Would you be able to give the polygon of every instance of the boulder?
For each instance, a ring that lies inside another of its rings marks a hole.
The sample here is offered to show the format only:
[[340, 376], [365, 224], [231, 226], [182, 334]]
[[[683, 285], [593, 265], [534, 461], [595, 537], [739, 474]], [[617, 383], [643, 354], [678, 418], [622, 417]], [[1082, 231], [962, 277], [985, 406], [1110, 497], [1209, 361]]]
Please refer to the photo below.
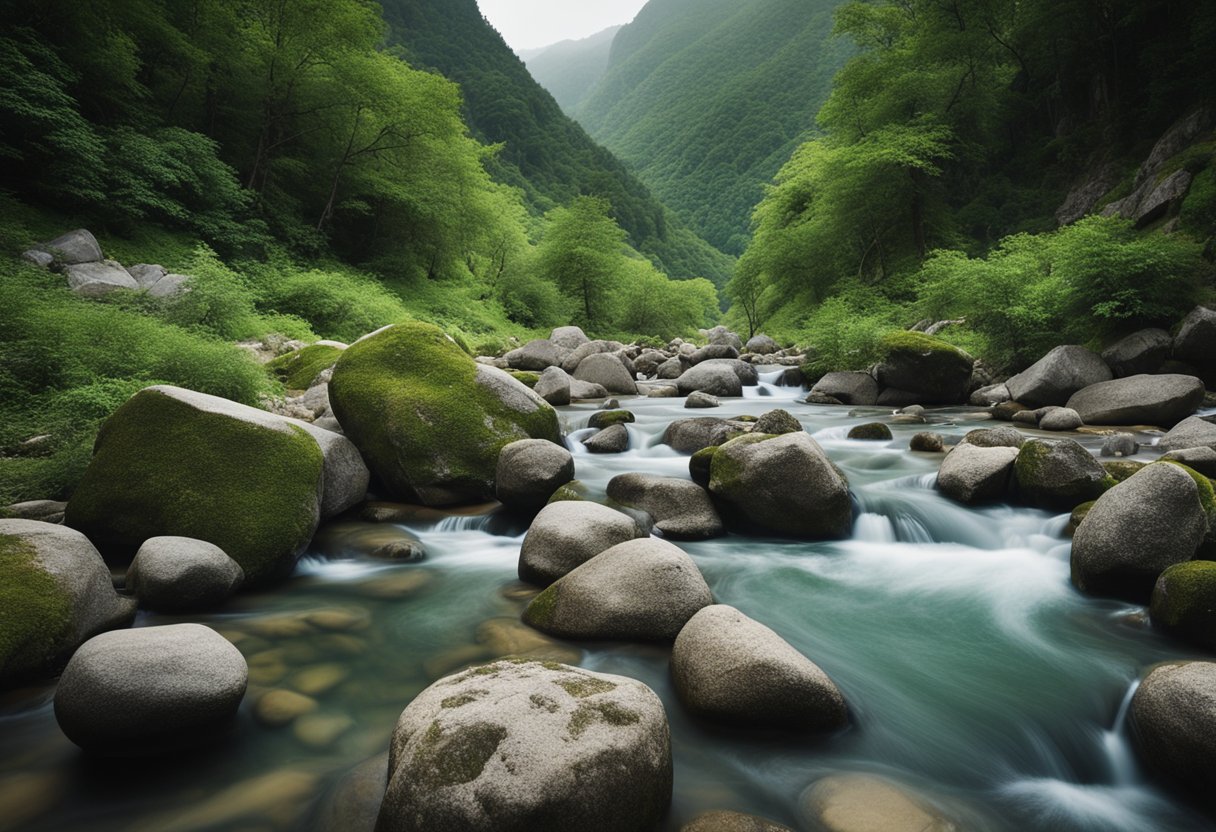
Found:
[[1216, 478], [1216, 450], [1209, 447], [1200, 447], [1168, 452], [1161, 457], [1161, 461], [1170, 461], [1179, 463], [1208, 478]]
[[1024, 405], [1018, 402], [1010, 401], [1006, 401], [995, 404], [992, 408], [991, 414], [993, 419], [1006, 422], [1013, 421], [1018, 414], [1026, 411], [1028, 408]]
[[1169, 635], [1191, 643], [1208, 650], [1216, 650], [1216, 561], [1198, 560], [1173, 565], [1164, 570], [1156, 581], [1150, 601], [1150, 613], [1153, 626]]
[[139, 286], [126, 270], [117, 262], [110, 260], [98, 262], [89, 262], [64, 266], [64, 272], [68, 281], [69, 288], [78, 295], [91, 298], [98, 298], [117, 290], [137, 290]]
[[126, 268], [126, 270], [136, 282], [141, 289], [148, 290], [168, 274], [168, 270], [164, 266], [153, 264], [138, 264]]
[[661, 363], [656, 370], [656, 376], [658, 379], [671, 380], [677, 379], [692, 365], [680, 357], [674, 357]]
[[1168, 428], [1192, 415], [1203, 402], [1205, 390], [1201, 380], [1192, 376], [1172, 375], [1136, 375], [1096, 384], [1079, 391], [1068, 400], [1067, 407], [1077, 412], [1085, 424], [1102, 425], [1160, 425]]
[[591, 341], [581, 328], [576, 326], [566, 326], [553, 329], [548, 340], [558, 347], [569, 350], [574, 350]]
[[216, 546], [205, 541], [181, 537], [163, 536], [149, 539], [140, 547], [126, 574], [126, 589], [137, 596], [142, 606], [158, 612], [169, 613], [211, 610], [223, 604], [237, 591], [244, 580], [244, 573], [239, 564]]
[[377, 832], [496, 832], [513, 829], [534, 832], [627, 832], [657, 828], [667, 811], [672, 791], [672, 764], [669, 729], [663, 705], [654, 692], [638, 681], [549, 662], [506, 659], [441, 679], [418, 695], [399, 717], [390, 743], [389, 780], [376, 827]]
[[781, 435], [802, 432], [804, 427], [794, 416], [784, 409], [776, 409], [762, 414], [756, 421], [753, 428], [754, 433], [770, 435]]
[[879, 385], [870, 374], [857, 372], [834, 372], [824, 375], [811, 389], [812, 395], [828, 396], [837, 400], [842, 404], [854, 406], [872, 406], [877, 403], [879, 392]]
[[960, 832], [961, 827], [920, 797], [886, 779], [866, 774], [845, 774], [826, 777], [818, 781], [804, 793], [801, 802], [803, 813], [817, 829], [823, 832]]
[[852, 530], [853, 510], [847, 479], [832, 463], [817, 442], [808, 433], [800, 432], [776, 437], [752, 434], [727, 442], [713, 456], [709, 488], [714, 497], [733, 510], [738, 520], [775, 533], [810, 539], [848, 537]]
[[212, 629], [198, 624], [179, 624], [103, 633], [88, 641], [73, 655], [59, 681], [54, 698], [54, 712], [59, 725], [68, 738], [88, 752], [104, 756], [157, 755], [208, 742], [234, 719], [247, 687], [248, 671], [245, 659], [235, 647]]
[[1134, 435], [1127, 433], [1118, 433], [1105, 437], [1100, 454], [1104, 457], [1120, 457], [1133, 456], [1139, 452], [1140, 446]]
[[1015, 428], [1002, 426], [997, 428], [979, 429], [968, 432], [961, 441], [960, 445], [964, 444], [984, 448], [1006, 447], [1019, 449], [1027, 442], [1027, 437]]
[[589, 417], [587, 427], [594, 429], [602, 429], [616, 425], [622, 425], [634, 423], [637, 419], [631, 411], [620, 409], [618, 404], [614, 398], [609, 404], [618, 405], [616, 408], [598, 411]]
[[1216, 662], [1189, 661], [1158, 665], [1144, 678], [1133, 696], [1130, 711], [1133, 745], [1142, 763], [1153, 773], [1192, 790], [1198, 795], [1209, 798], [1216, 785]]
[[104, 257], [100, 246], [96, 239], [88, 230], [78, 229], [66, 233], [45, 244], [41, 245], [39, 249], [52, 255], [56, 263], [64, 266], [100, 262]]
[[55, 260], [54, 256], [47, 252], [34, 249], [23, 251], [21, 258], [25, 262], [41, 269], [48, 270], [54, 264]]
[[1211, 502], [1212, 489], [1210, 483], [1205, 487], [1183, 467], [1168, 463], [1156, 463], [1147, 466], [1113, 487], [1099, 498], [1078, 527], [1073, 540], [1071, 559], [1072, 582], [1081, 590], [1092, 595], [1112, 596], [1140, 603], [1147, 601], [1157, 579], [1166, 568], [1193, 559], [1208, 532], [1209, 522], [1204, 503], [1204, 495]]
[[654, 519], [656, 528], [667, 538], [682, 540], [700, 540], [720, 536], [724, 531], [722, 522], [707, 492], [700, 486], [688, 480], [637, 473], [627, 473], [613, 477], [607, 485], [607, 496], [621, 505], [645, 511]]
[[158, 299], [166, 299], [176, 297], [190, 291], [192, 284], [193, 278], [189, 276], [180, 274], [167, 274], [146, 290], [150, 297]]
[[571, 401], [591, 400], [608, 398], [609, 392], [601, 385], [576, 379], [571, 379], [570, 386]]
[[684, 405], [686, 409], [707, 409], [720, 407], [721, 403], [717, 397], [701, 391], [695, 391], [688, 395]]
[[549, 504], [534, 519], [522, 543], [518, 571], [520, 580], [542, 586], [547, 586], [597, 555], [621, 543], [645, 536], [632, 518], [623, 513], [592, 502], [580, 501], [562, 501]]
[[1158, 442], [1157, 447], [1163, 451], [1185, 450], [1190, 448], [1205, 447], [1216, 449], [1216, 425], [1206, 419], [1196, 416], [1192, 416], [1177, 424]]
[[783, 387], [802, 388], [806, 386], [806, 378], [803, 370], [799, 367], [789, 367], [782, 371], [775, 382], [776, 386]]
[[735, 373], [743, 387], [755, 386], [759, 385], [759, 375], [754, 365], [738, 359], [715, 358], [703, 361], [699, 366], [721, 366], [728, 367]]
[[1193, 364], [1205, 368], [1211, 367], [1216, 360], [1216, 311], [1200, 306], [1191, 311], [1183, 321], [1173, 344], [1173, 356], [1176, 360]]
[[1003, 500], [1008, 497], [1015, 462], [1019, 455], [1018, 449], [1009, 447], [986, 447], [963, 443], [957, 446], [943, 460], [937, 479], [937, 488], [953, 500], [968, 505]]
[[613, 424], [582, 440], [584, 447], [592, 453], [601, 454], [615, 454], [625, 452], [629, 446], [629, 436], [627, 428], [622, 424]]
[[719, 445], [740, 434], [740, 430], [725, 420], [713, 417], [699, 417], [701, 418], [683, 419], [670, 423], [663, 434], [662, 441], [680, 453], [691, 454], [708, 447]]
[[323, 460], [322, 494], [320, 513], [322, 519], [334, 517], [362, 502], [366, 496], [370, 480], [370, 472], [358, 449], [344, 434], [328, 430], [319, 424], [312, 424], [288, 418], [289, 423], [306, 431], [321, 449]]
[[708, 360], [719, 359], [737, 359], [741, 352], [732, 346], [724, 345], [715, 345], [711, 344], [697, 350], [691, 355], [690, 360], [694, 366]]
[[549, 367], [542, 372], [533, 390], [538, 395], [553, 406], [561, 406], [570, 405], [572, 398], [572, 388], [570, 376], [559, 367]]
[[941, 434], [933, 432], [921, 432], [913, 436], [909, 447], [911, 451], [926, 453], [940, 453], [944, 451], [945, 447], [945, 437]]
[[1006, 384], [1000, 383], [979, 388], [972, 393], [969, 398], [969, 404], [978, 407], [988, 407], [1001, 404], [1010, 400], [1010, 394]]
[[59, 524], [63, 522], [66, 509], [66, 502], [48, 500], [32, 500], [0, 507], [0, 519], [15, 519], [36, 520], [52, 524]]
[[669, 359], [669, 354], [653, 349], [644, 349], [640, 355], [633, 361], [636, 372], [647, 378], [651, 378], [655, 376], [659, 367]]
[[0, 519], [0, 689], [52, 675], [82, 642], [103, 631], [130, 625], [135, 615], [135, 604], [114, 592], [110, 574], [99, 553], [83, 534], [59, 525], [24, 519]]
[[780, 345], [772, 338], [764, 334], [757, 334], [748, 340], [745, 346], [745, 352], [761, 355], [770, 355], [781, 351]]
[[681, 827], [680, 832], [794, 832], [788, 827], [765, 818], [732, 811], [719, 810], [703, 813]]
[[773, 631], [726, 604], [702, 608], [680, 631], [673, 648], [671, 666], [676, 692], [688, 711], [701, 718], [739, 725], [775, 728], [787, 731], [833, 732], [848, 726], [849, 716], [846, 699], [828, 675]]
[[955, 404], [967, 401], [974, 363], [974, 359], [963, 351], [941, 340], [919, 332], [897, 332], [884, 338], [881, 345], [883, 357], [874, 372], [879, 386], [907, 392], [917, 402], [932, 404]]
[[889, 441], [893, 439], [893, 435], [890, 429], [886, 424], [875, 422], [855, 426], [847, 433], [847, 438], [851, 440], [870, 441]]
[[615, 353], [622, 349], [624, 345], [619, 342], [600, 340], [594, 340], [579, 345], [564, 358], [561, 366], [566, 372], [573, 375], [582, 361], [592, 355], [610, 353]]
[[601, 386], [610, 394], [618, 394], [637, 395], [636, 381], [617, 356], [607, 353], [597, 353], [584, 358], [578, 365], [574, 373], [576, 379]]
[[1054, 409], [1043, 416], [1039, 421], [1038, 425], [1042, 430], [1058, 432], [1073, 431], [1084, 425], [1085, 421], [1077, 411], [1069, 407], [1063, 407]]
[[495, 486], [495, 497], [508, 507], [523, 511], [539, 511], [558, 488], [574, 479], [575, 467], [573, 456], [565, 447], [543, 439], [525, 439], [506, 445], [500, 453], [496, 467]]
[[1155, 373], [1170, 357], [1173, 346], [1173, 338], [1164, 329], [1145, 329], [1124, 337], [1102, 352], [1102, 357], [1117, 378]]
[[1078, 505], [1101, 496], [1114, 482], [1094, 456], [1073, 439], [1049, 440], [1032, 439], [1026, 442], [1019, 451], [1014, 470], [1016, 496], [1022, 502], [1029, 505], [1060, 512], [1070, 511]]
[[327, 370], [331, 370], [343, 352], [343, 348], [326, 344], [316, 343], [284, 354], [270, 361], [266, 366], [280, 379], [289, 390], [306, 390], [312, 388]]
[[730, 346], [737, 350], [741, 351], [743, 347], [742, 340], [737, 334], [723, 326], [716, 326], [705, 332], [709, 344]]
[[531, 602], [523, 616], [524, 623], [551, 635], [574, 639], [640, 641], [668, 641], [674, 639], [685, 624], [696, 612], [712, 603], [710, 590], [692, 559], [675, 545], [659, 539], [649, 538], [621, 543], [597, 555], [553, 583]]
[[510, 442], [531, 438], [560, 442], [557, 414], [545, 400], [504, 371], [474, 362], [455, 342], [436, 327], [418, 321], [391, 326], [359, 341], [344, 352], [334, 369], [329, 392], [334, 412], [348, 437], [355, 443], [389, 496], [428, 505], [446, 505], [492, 499], [499, 453]]
[[326, 458], [319, 440], [345, 441], [342, 436], [249, 407], [180, 388], [155, 386], [137, 393], [104, 423], [96, 441], [94, 455], [68, 505], [65, 523], [85, 533], [105, 554], [128, 559], [149, 538], [164, 536], [189, 537], [217, 545], [240, 565], [249, 584], [263, 584], [288, 575], [318, 526], [325, 489]]
[[1010, 379], [1006, 383], [1012, 399], [1031, 408], [1041, 407], [1047, 405], [1065, 405], [1072, 395], [1085, 388], [1112, 379], [1111, 370], [1099, 356], [1081, 346], [1061, 346], [1054, 349], [1028, 369]]
[[677, 380], [677, 387], [680, 395], [687, 396], [695, 392], [701, 392], [718, 397], [741, 397], [743, 385], [734, 369], [726, 365], [706, 362], [692, 367], [683, 373]]
[[518, 370], [540, 372], [552, 367], [561, 365], [562, 360], [562, 351], [552, 341], [545, 339], [536, 339], [529, 342], [522, 347], [504, 354], [510, 368]]

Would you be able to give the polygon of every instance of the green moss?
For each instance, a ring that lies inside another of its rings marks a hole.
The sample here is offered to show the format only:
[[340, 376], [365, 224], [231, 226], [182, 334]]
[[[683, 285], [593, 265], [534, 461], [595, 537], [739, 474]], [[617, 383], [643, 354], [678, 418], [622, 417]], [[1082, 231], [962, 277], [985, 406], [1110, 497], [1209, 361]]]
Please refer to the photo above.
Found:
[[881, 346], [888, 356], [892, 353], [900, 351], [909, 352], [920, 354], [935, 353], [954, 356], [965, 357], [961, 350], [942, 340], [920, 332], [908, 331], [896, 331], [888, 334], [881, 339]]
[[526, 437], [560, 441], [557, 413], [547, 405], [522, 414], [505, 405], [489, 388], [477, 382], [478, 365], [436, 326], [415, 322], [400, 324], [352, 346], [338, 360], [330, 386], [330, 400], [347, 435], [355, 442], [378, 479], [394, 497], [438, 506], [493, 498], [493, 480], [499, 453], [506, 444]]
[[1147, 465], [1147, 463], [1134, 461], [1121, 460], [1105, 461], [1102, 464], [1107, 473], [1114, 479], [1116, 483], [1122, 482], [1129, 478]]
[[441, 701], [441, 707], [445, 709], [454, 709], [478, 701], [479, 696], [472, 693], [467, 693], [454, 696], [448, 697]]
[[529, 388], [535, 388], [540, 378], [539, 374], [533, 372], [517, 370], [509, 370], [508, 373]]
[[639, 723], [640, 715], [613, 702], [581, 703], [568, 722], [567, 729], [571, 737], [577, 739], [593, 724], [601, 723], [619, 727]]
[[601, 411], [593, 414], [588, 421], [588, 428], [603, 429], [618, 424], [627, 424], [635, 422], [635, 417], [632, 412], [625, 410], [614, 410], [610, 411]]
[[703, 487], [707, 487], [711, 478], [713, 458], [720, 446], [710, 446], [694, 453], [689, 459], [689, 469], [692, 480]]
[[529, 700], [533, 706], [549, 713], [556, 713], [560, 707], [556, 701], [546, 696], [539, 694], [531, 694]]
[[742, 463], [727, 452], [732, 448], [766, 441], [776, 437], [768, 434], [751, 433], [736, 437], [718, 447], [718, 452], [714, 454], [710, 462], [711, 480], [715, 486], [715, 491], [724, 489], [728, 491], [737, 483], [742, 471]]
[[1197, 560], [1169, 567], [1160, 576], [1153, 591], [1150, 610], [1153, 625], [1171, 634], [1210, 649], [1216, 648], [1216, 562]]
[[882, 423], [869, 423], [856, 426], [849, 431], [847, 438], [851, 440], [880, 441], [888, 441], [893, 439], [892, 433], [889, 427]]
[[1175, 460], [1161, 460], [1166, 464], [1176, 465], [1190, 475], [1196, 484], [1200, 503], [1206, 515], [1210, 518], [1216, 517], [1216, 492], [1210, 479], [1182, 463]]
[[[1083, 471], [1080, 476], [1065, 480], [1059, 473], [1065, 470], [1080, 470], [1099, 465], [1085, 449], [1071, 440], [1053, 443], [1040, 440], [1030, 440], [1023, 445], [1015, 461], [1014, 469], [1017, 495], [1021, 501], [1030, 505], [1056, 511], [1070, 511], [1084, 502], [1095, 500], [1118, 482], [1103, 469], [1103, 476], [1090, 476]], [[1073, 456], [1077, 464], [1074, 466], [1067, 456]], [[1048, 462], [1054, 457], [1059, 457], [1056, 464]]]
[[550, 625], [556, 612], [559, 591], [557, 584], [553, 584], [540, 593], [529, 605], [523, 613], [523, 622], [539, 629], [543, 629]]
[[35, 548], [20, 537], [13, 535], [0, 535], [0, 688], [11, 673], [21, 674], [48, 664], [60, 653], [71, 630], [71, 600], [55, 578], [39, 566]]
[[241, 565], [249, 582], [256, 584], [288, 575], [296, 557], [311, 538], [318, 521], [317, 487], [322, 475], [322, 453], [316, 442], [301, 427], [285, 432], [268, 429], [228, 416], [204, 412], [156, 390], [144, 390], [132, 397], [102, 427], [90, 465], [67, 508], [66, 524], [85, 533], [104, 553], [129, 557], [149, 537], [164, 535], [192, 537], [216, 544]]
[[616, 689], [616, 684], [592, 677], [575, 676], [559, 680], [556, 683], [572, 696], [579, 699], [601, 693], [605, 693]]
[[420, 741], [411, 762], [409, 774], [426, 789], [437, 789], [469, 783], [481, 776], [485, 767], [507, 735], [506, 728], [489, 723], [478, 723], [444, 731], [436, 721], [432, 723]]
[[266, 365], [283, 383], [289, 389], [302, 390], [308, 388], [317, 375], [335, 364], [344, 351], [336, 347], [325, 345], [311, 345], [276, 358]]
[[582, 485], [577, 480], [559, 487], [548, 500], [548, 503], [552, 503], [566, 501], [585, 501], [587, 499], [582, 490]]

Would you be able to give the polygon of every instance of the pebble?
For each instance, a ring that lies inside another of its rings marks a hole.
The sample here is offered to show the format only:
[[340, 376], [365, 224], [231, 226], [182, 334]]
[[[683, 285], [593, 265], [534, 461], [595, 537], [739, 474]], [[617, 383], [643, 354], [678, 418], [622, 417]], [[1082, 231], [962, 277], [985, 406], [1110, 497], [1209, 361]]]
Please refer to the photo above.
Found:
[[342, 665], [332, 663], [317, 665], [305, 668], [294, 674], [289, 683], [294, 689], [308, 696], [320, 696], [332, 690], [343, 682], [349, 675], [349, 670]]
[[277, 728], [289, 724], [298, 718], [317, 709], [318, 705], [317, 701], [294, 691], [283, 689], [275, 689], [261, 696], [257, 701], [254, 708], [254, 717], [258, 722], [267, 727]]
[[355, 725], [354, 720], [343, 714], [308, 714], [297, 719], [293, 725], [293, 734], [304, 745], [317, 749], [327, 749], [333, 745]]

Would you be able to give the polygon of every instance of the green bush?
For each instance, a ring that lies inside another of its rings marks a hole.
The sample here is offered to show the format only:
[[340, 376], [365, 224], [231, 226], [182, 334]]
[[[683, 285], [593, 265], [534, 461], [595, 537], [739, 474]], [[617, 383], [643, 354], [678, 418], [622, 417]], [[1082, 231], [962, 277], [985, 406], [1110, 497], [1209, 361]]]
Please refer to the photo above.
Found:
[[829, 372], [844, 370], [864, 370], [881, 359], [884, 353], [884, 338], [898, 329], [893, 320], [897, 310], [880, 296], [859, 292], [849, 294], [830, 298], [818, 305], [803, 322], [804, 336], [799, 340], [807, 350], [808, 360], [804, 370], [812, 377], [818, 377]]

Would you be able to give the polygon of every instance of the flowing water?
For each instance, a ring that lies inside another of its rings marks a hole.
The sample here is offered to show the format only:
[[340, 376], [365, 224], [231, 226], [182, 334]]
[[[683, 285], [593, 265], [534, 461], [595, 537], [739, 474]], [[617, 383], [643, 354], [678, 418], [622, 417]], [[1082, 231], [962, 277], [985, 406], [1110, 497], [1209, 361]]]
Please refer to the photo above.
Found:
[[[834, 677], [852, 706], [855, 725], [840, 736], [822, 739], [714, 728], [688, 718], [673, 693], [666, 648], [617, 644], [574, 645], [549, 641], [517, 624], [530, 591], [514, 579], [523, 525], [498, 513], [413, 511], [393, 523], [340, 522], [323, 529], [291, 582], [271, 593], [243, 597], [222, 614], [199, 618], [232, 638], [251, 662], [251, 686], [238, 725], [214, 747], [152, 764], [85, 760], [55, 728], [49, 687], [17, 692], [0, 701], [0, 830], [363, 830], [374, 813], [377, 763], [401, 709], [430, 681], [468, 664], [513, 651], [541, 655], [643, 680], [662, 696], [671, 722], [676, 771], [671, 830], [703, 810], [725, 808], [754, 812], [807, 829], [798, 801], [807, 786], [828, 773], [864, 772], [882, 775], [925, 795], [971, 830], [1163, 832], [1216, 829], [1211, 820], [1150, 781], [1138, 767], [1127, 741], [1125, 715], [1136, 678], [1153, 662], [1195, 655], [1151, 631], [1142, 608], [1083, 597], [1069, 585], [1067, 518], [1019, 508], [968, 509], [941, 498], [932, 487], [939, 458], [906, 451], [911, 434], [928, 428], [956, 437], [981, 424], [966, 410], [934, 412], [931, 425], [894, 424], [892, 443], [847, 441], [848, 428], [885, 414], [794, 403], [795, 390], [774, 387], [775, 373], [765, 373], [759, 387], [713, 411], [685, 411], [681, 400], [627, 399], [621, 403], [636, 414], [628, 453], [593, 457], [574, 441], [595, 406], [561, 408], [581, 482], [597, 497], [615, 474], [634, 471], [687, 477], [687, 458], [658, 443], [666, 423], [687, 416], [760, 414], [777, 406], [792, 411], [848, 475], [860, 508], [854, 536], [848, 541], [813, 543], [735, 536], [683, 546], [700, 565], [716, 597], [771, 627]], [[290, 726], [270, 727], [255, 717], [254, 702], [275, 687], [306, 692], [316, 704]], [[365, 558], [367, 552], [408, 532], [426, 545], [429, 557], [419, 564], [383, 564]], [[139, 626], [176, 620], [142, 614]]]

